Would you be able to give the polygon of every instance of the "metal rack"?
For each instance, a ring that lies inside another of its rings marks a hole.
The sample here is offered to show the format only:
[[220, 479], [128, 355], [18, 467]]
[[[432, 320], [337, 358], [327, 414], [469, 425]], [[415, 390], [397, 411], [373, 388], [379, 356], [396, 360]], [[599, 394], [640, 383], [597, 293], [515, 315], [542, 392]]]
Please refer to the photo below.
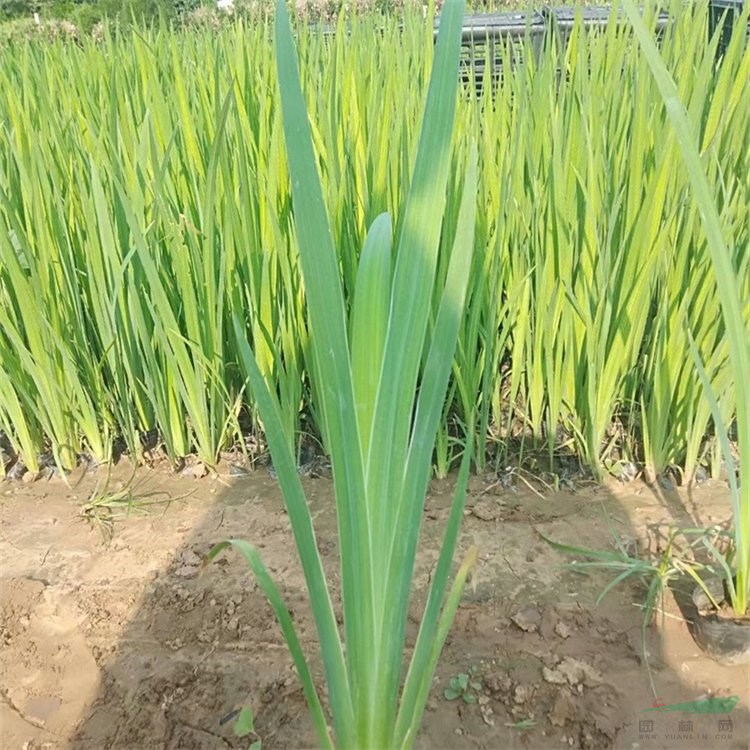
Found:
[[[735, 24], [739, 22], [739, 18], [746, 4], [745, 0], [709, 0], [709, 39], [711, 39], [719, 27], [721, 27], [720, 36], [717, 52], [718, 57], [723, 55], [727, 48], [731, 39]], [[750, 19], [746, 27], [746, 44], [750, 39]]]
[[[477, 93], [481, 93], [486, 81], [491, 81], [495, 86], [502, 78], [503, 69], [507, 65], [517, 65], [529, 49], [537, 57], [543, 48], [547, 26], [547, 22], [542, 13], [534, 11], [522, 12], [482, 14], [465, 16], [462, 34], [462, 46], [460, 66], [460, 73], [463, 84], [472, 84]], [[440, 19], [436, 18], [433, 33], [438, 34]]]
[[[612, 8], [608, 6], [596, 6], [579, 8], [569, 7], [558, 7], [548, 6], [542, 12], [551, 29], [557, 33], [559, 41], [564, 45], [569, 38], [578, 15], [580, 15], [585, 28], [605, 28], [612, 15]], [[669, 14], [662, 11], [657, 15], [655, 29], [657, 34], [661, 34], [666, 28], [669, 21]], [[623, 10], [618, 9], [618, 18], [627, 24], [627, 17]]]
[[[564, 50], [579, 16], [585, 29], [604, 29], [611, 19], [613, 9], [609, 6], [569, 7], [546, 6], [541, 10], [466, 15], [464, 19], [460, 70], [461, 80], [466, 86], [471, 85], [480, 94], [487, 82], [495, 85], [502, 80], [504, 67], [517, 65], [529, 51], [538, 58], [546, 43], [553, 37], [559, 48]], [[709, 36], [721, 25], [722, 30], [717, 55], [721, 56], [729, 43], [734, 26], [748, 0], [708, 0], [707, 5], [709, 16]], [[658, 38], [662, 36], [670, 21], [669, 13], [662, 11], [655, 17], [654, 28]], [[325, 25], [322, 29], [325, 36], [330, 37], [335, 33], [335, 27]], [[437, 37], [440, 21], [439, 15], [434, 21], [434, 36]], [[626, 24], [628, 19], [620, 9], [617, 16]], [[748, 37], [750, 41], [750, 26], [748, 26]]]
[[[579, 8], [547, 6], [540, 11], [467, 15], [464, 20], [460, 74], [463, 84], [473, 84], [476, 92], [480, 94], [488, 80], [495, 86], [502, 79], [504, 66], [518, 64], [529, 50], [535, 57], [540, 54], [545, 44], [553, 35], [561, 49], [565, 47], [579, 15], [585, 29], [604, 28], [611, 18], [612, 10], [610, 6], [600, 6]], [[669, 22], [669, 15], [664, 11], [657, 16], [655, 27], [658, 35], [662, 34]], [[435, 36], [439, 29], [440, 22], [438, 17], [434, 25]], [[625, 14], [621, 10], [618, 15], [626, 22]], [[726, 2], [740, 2], [743, 0], [722, 0]]]

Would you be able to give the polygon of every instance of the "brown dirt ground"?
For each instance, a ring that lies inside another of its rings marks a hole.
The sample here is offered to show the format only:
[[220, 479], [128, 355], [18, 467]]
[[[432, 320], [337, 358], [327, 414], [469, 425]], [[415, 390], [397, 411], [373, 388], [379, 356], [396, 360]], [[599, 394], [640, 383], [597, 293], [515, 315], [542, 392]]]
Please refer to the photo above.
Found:
[[[278, 485], [263, 469], [247, 477], [216, 476], [198, 480], [172, 476], [159, 468], [139, 470], [134, 486], [138, 497], [171, 498], [171, 502], [115, 522], [113, 538], [105, 540], [102, 524], [88, 524], [80, 511], [107, 470], [75, 479], [0, 484], [0, 646], [0, 746], [4, 749], [110, 748], [203, 750], [246, 747], [220, 719], [239, 705], [252, 705], [263, 749], [312, 747], [316, 743], [299, 685], [271, 610], [238, 556], [229, 554], [200, 574], [200, 560], [213, 543], [234, 535], [258, 545], [295, 618], [302, 642], [315, 665], [316, 639]], [[467, 588], [440, 663], [418, 742], [419, 748], [680, 748], [748, 749], [749, 723], [748, 667], [723, 667], [706, 658], [694, 643], [672, 597], [665, 602], [666, 616], [648, 630], [648, 650], [659, 702], [681, 703], [709, 695], [738, 695], [741, 701], [730, 716], [648, 712], [654, 701], [641, 651], [641, 591], [630, 585], [617, 588], [597, 606], [596, 599], [609, 577], [583, 577], [563, 566], [566, 560], [542, 542], [536, 531], [561, 541], [600, 547], [612, 546], [611, 528], [623, 539], [650, 539], [659, 524], [722, 521], [731, 515], [725, 488], [710, 482], [692, 493], [656, 493], [645, 485], [578, 488], [578, 492], [534, 494], [522, 484], [509, 490], [478, 476], [472, 482], [460, 547], [478, 546], [481, 560], [472, 587]], [[434, 482], [428, 498], [411, 621], [412, 636], [450, 503], [451, 482]], [[324, 559], [335, 580], [335, 528], [329, 479], [305, 479]], [[482, 684], [477, 705], [447, 700], [442, 695], [449, 678], [472, 667]], [[115, 469], [116, 481], [128, 479], [126, 466]]]

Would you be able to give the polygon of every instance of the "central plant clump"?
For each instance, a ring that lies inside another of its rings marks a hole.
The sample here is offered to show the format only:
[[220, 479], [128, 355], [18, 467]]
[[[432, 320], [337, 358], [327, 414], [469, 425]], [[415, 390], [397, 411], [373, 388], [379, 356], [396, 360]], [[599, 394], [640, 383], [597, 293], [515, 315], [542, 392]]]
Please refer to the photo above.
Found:
[[[343, 641], [339, 632], [311, 521], [277, 398], [270, 390], [244, 336], [241, 318], [235, 317], [236, 336], [281, 484], [307, 584], [320, 641], [336, 745], [345, 748], [408, 748], [413, 744], [428, 695], [434, 669], [475, 555], [472, 551], [461, 566], [447, 598], [445, 592], [461, 519], [472, 448], [466, 449], [440, 559], [431, 586], [417, 641], [403, 682], [405, 631], [417, 545], [434, 447], [464, 309], [472, 259], [477, 183], [476, 151], [472, 148], [455, 225], [440, 220], [446, 202], [455, 107], [463, 2], [447, 3], [442, 17], [416, 161], [402, 217], [402, 226], [394, 257], [390, 216], [382, 214], [372, 222], [359, 260], [352, 313], [348, 320], [338, 261], [326, 211], [286, 7], [280, 0], [276, 15], [276, 56], [296, 229], [310, 325], [314, 385], [318, 394], [324, 440], [331, 454], [335, 488], [343, 606]], [[333, 746], [327, 722], [289, 614], [255, 549], [247, 541], [233, 540], [214, 547], [211, 558], [231, 544], [244, 554], [275, 609], [299, 672], [322, 746]], [[442, 231], [452, 234], [453, 244], [445, 280], [436, 290], [438, 258]], [[432, 308], [436, 292], [439, 300], [436, 315]]]

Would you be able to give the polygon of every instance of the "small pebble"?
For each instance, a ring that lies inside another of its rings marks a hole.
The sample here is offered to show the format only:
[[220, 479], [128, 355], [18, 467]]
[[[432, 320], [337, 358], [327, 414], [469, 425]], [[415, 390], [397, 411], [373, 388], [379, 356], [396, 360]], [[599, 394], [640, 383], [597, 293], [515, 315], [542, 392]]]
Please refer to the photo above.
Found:
[[21, 474], [21, 481], [25, 483], [29, 484], [33, 482], [38, 478], [38, 474], [30, 471], [26, 471]]
[[208, 468], [201, 462], [199, 462], [194, 464], [187, 466], [181, 471], [181, 475], [198, 479], [202, 478], [208, 474]]
[[521, 630], [532, 633], [537, 632], [541, 623], [541, 616], [537, 608], [532, 605], [527, 606], [527, 607], [511, 616], [511, 621]]

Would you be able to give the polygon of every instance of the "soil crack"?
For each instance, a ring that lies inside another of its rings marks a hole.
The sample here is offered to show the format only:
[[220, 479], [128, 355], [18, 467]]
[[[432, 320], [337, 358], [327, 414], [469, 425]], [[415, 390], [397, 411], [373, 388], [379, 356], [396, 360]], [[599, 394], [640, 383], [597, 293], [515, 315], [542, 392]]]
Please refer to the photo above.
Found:
[[44, 723], [38, 720], [36, 720], [26, 715], [23, 711], [18, 708], [7, 693], [5, 689], [0, 688], [0, 697], [3, 701], [10, 709], [14, 713], [22, 720], [35, 728], [44, 729]]

